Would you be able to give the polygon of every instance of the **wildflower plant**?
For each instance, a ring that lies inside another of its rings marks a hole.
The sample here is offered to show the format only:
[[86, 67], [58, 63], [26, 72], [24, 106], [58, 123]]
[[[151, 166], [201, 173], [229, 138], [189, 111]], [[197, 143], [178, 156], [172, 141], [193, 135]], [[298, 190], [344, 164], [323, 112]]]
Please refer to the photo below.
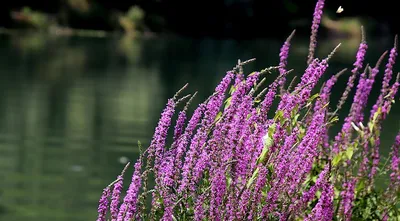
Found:
[[[162, 113], [150, 145], [141, 155], [135, 164], [131, 184], [122, 199], [123, 173], [111, 184], [105, 188], [98, 207], [98, 221], [165, 220], [325, 220], [398, 220], [400, 216], [399, 202], [400, 192], [400, 131], [397, 136], [387, 159], [380, 156], [382, 122], [387, 118], [399, 87], [399, 74], [393, 75], [393, 68], [397, 55], [397, 36], [389, 53], [384, 52], [373, 67], [363, 62], [368, 48], [364, 33], [344, 92], [335, 109], [330, 111], [330, 96], [334, 85], [347, 69], [332, 75], [329, 71], [329, 61], [340, 45], [322, 59], [313, 57], [317, 42], [316, 38], [323, 10], [324, 0], [318, 0], [315, 10], [310, 40], [310, 47], [306, 69], [297, 83], [293, 79], [289, 86], [285, 85], [287, 74], [292, 71], [287, 68], [290, 45], [294, 32], [290, 35], [281, 48], [279, 65], [245, 75], [242, 67], [253, 60], [241, 62], [224, 76], [212, 95], [205, 101], [199, 104], [192, 114], [188, 114], [188, 105], [192, 105], [193, 95], [181, 96], [187, 85], [177, 92], [168, 102]], [[387, 59], [380, 94], [370, 112], [370, 116], [364, 116], [371, 89], [385, 59]], [[349, 93], [356, 86], [349, 113], [337, 135], [332, 137], [328, 135], [333, 125], [338, 125], [338, 112], [349, 98]], [[388, 172], [387, 189], [379, 188], [376, 181], [377, 176]], [[262, 88], [266, 75], [278, 74], [277, 78], [266, 88]], [[331, 75], [316, 94], [317, 85], [323, 75]], [[175, 125], [172, 121], [175, 112], [186, 100], [186, 104], [178, 114]], [[168, 130], [174, 125], [171, 145], [167, 145]], [[278, 105], [276, 109], [271, 108], [275, 101]]]

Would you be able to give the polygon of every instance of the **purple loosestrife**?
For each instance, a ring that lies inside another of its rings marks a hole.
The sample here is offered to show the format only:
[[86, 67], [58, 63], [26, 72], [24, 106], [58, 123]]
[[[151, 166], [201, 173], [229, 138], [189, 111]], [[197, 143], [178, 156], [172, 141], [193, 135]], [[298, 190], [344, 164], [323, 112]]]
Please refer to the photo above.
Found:
[[367, 87], [367, 75], [366, 70], [361, 75], [353, 101], [349, 115], [345, 118], [344, 123], [341, 130], [335, 137], [335, 141], [333, 144], [333, 153], [337, 154], [340, 151], [344, 149], [345, 150], [348, 145], [347, 145], [351, 135], [353, 128], [350, 124], [353, 122], [358, 125], [358, 119], [361, 119], [363, 109], [366, 104], [368, 96], [363, 95], [370, 93], [366, 91]]
[[134, 173], [132, 177], [132, 180], [128, 189], [122, 205], [121, 206], [119, 211], [117, 220], [120, 221], [124, 220], [125, 221], [130, 221], [136, 215], [137, 209], [138, 199], [138, 195], [141, 185], [141, 159], [140, 159], [135, 163], [134, 168]]
[[266, 186], [267, 180], [267, 174], [268, 172], [266, 167], [262, 166], [260, 166], [259, 169], [259, 171], [253, 192], [252, 196], [251, 205], [252, 203], [250, 211], [248, 213], [248, 220], [252, 220], [259, 215], [257, 212], [257, 208], [262, 200], [263, 197], [262, 192], [263, 188]]
[[[248, 144], [248, 138], [250, 137], [245, 137], [245, 134], [249, 134], [247, 127], [246, 122], [236, 124], [230, 131], [232, 131], [225, 137], [223, 147], [224, 148], [221, 152], [221, 156], [219, 161], [224, 162], [228, 162], [233, 161], [229, 168], [230, 175], [232, 179], [232, 185], [241, 185], [245, 181], [247, 173], [248, 159], [246, 155], [248, 154], [246, 144]], [[218, 163], [213, 165], [219, 167]], [[229, 139], [232, 139], [230, 143]]]
[[341, 198], [339, 210], [339, 212], [345, 219], [346, 221], [351, 220], [352, 212], [354, 197], [355, 185], [357, 181], [354, 177], [352, 180], [348, 181], [343, 184], [343, 190], [340, 194]]
[[298, 127], [295, 127], [291, 133], [285, 140], [284, 144], [280, 150], [278, 151], [280, 151], [274, 163], [275, 170], [277, 179], [276, 180], [278, 185], [281, 181], [281, 179], [284, 179], [289, 165], [288, 161], [289, 162], [292, 152], [290, 152], [291, 149], [296, 143], [299, 132], [299, 131]]
[[174, 130], [174, 135], [173, 139], [174, 141], [178, 140], [178, 138], [182, 135], [184, 127], [185, 122], [187, 117], [186, 114], [186, 110], [182, 110], [184, 111], [180, 111], [178, 117]]
[[390, 180], [391, 178], [390, 188], [396, 192], [396, 190], [399, 191], [400, 187], [400, 159], [399, 155], [400, 147], [400, 132], [396, 135], [395, 142], [392, 147], [391, 154], [391, 167]]
[[323, 12], [324, 5], [325, 1], [323, 0], [318, 0], [314, 11], [313, 20], [311, 28], [310, 42], [309, 47], [309, 52], [307, 60], [307, 64], [310, 64], [314, 58], [315, 49], [317, 44], [317, 35]]
[[[314, 107], [314, 111], [317, 111], [324, 107], [329, 101], [329, 100], [331, 93], [332, 88], [337, 81], [339, 76], [343, 74], [347, 69], [343, 69], [343, 70], [338, 73], [339, 74], [334, 75], [328, 80], [323, 88], [321, 93], [320, 95], [320, 99], [317, 100], [315, 105]], [[324, 137], [322, 141], [321, 141], [325, 150], [326, 151], [321, 151], [320, 155], [323, 156], [321, 155], [328, 154], [325, 152], [329, 151], [327, 149], [329, 146], [328, 125], [327, 127], [323, 128], [322, 136]]]
[[169, 191], [173, 186], [175, 184], [175, 180], [173, 179], [174, 175], [174, 156], [172, 152], [169, 152], [164, 158], [161, 164], [160, 171], [161, 180], [159, 184], [160, 185], [158, 189], [160, 190], [160, 194], [162, 195], [164, 207], [164, 214], [162, 220], [172, 220], [173, 210], [173, 201], [175, 200], [175, 196]]
[[[228, 133], [229, 139], [228, 143], [232, 143], [236, 142], [237, 138], [235, 134], [237, 134], [238, 125], [237, 121], [242, 121], [243, 115], [248, 116], [240, 108], [242, 105], [246, 105], [249, 109], [251, 107], [251, 103], [247, 105], [249, 103], [243, 102], [243, 98], [245, 95], [254, 84], [258, 78], [260, 73], [256, 72], [248, 77], [245, 82], [236, 82], [236, 90], [233, 92], [231, 102], [229, 106], [225, 111], [224, 114], [226, 114], [224, 122], [217, 123], [213, 132], [213, 139], [210, 139], [206, 148], [203, 148], [201, 156], [195, 167], [196, 172], [194, 177], [196, 182], [200, 177], [200, 176], [207, 165], [206, 161], [207, 162], [211, 155], [218, 156], [217, 152], [225, 150], [216, 150], [216, 145], [218, 145], [225, 135], [224, 133]], [[225, 157], [229, 159], [229, 154]], [[232, 148], [228, 148], [228, 150], [233, 150]], [[212, 155], [210, 151], [214, 151]], [[231, 128], [230, 130], [227, 128]], [[232, 135], [232, 137], [229, 136]]]
[[186, 119], [186, 113], [188, 106], [191, 102], [195, 94], [190, 99], [182, 111], [179, 113], [174, 132], [174, 141], [170, 150], [167, 151], [161, 163], [160, 171], [160, 175], [156, 180], [157, 184], [156, 189], [158, 189], [163, 198], [164, 208], [164, 213], [163, 220], [168, 220], [172, 218], [173, 212], [173, 203], [176, 198], [175, 192], [170, 189], [175, 188], [178, 183], [177, 182], [182, 163], [181, 162], [188, 140], [193, 132], [201, 116], [203, 109], [203, 105], [196, 109], [186, 128], [185, 132], [183, 132], [184, 128], [184, 124]]
[[[210, 152], [209, 154], [210, 148], [206, 145], [206, 141], [208, 137], [208, 132], [204, 131], [201, 132], [203, 132], [201, 145], [199, 145], [200, 149], [200, 154], [199, 158], [195, 164], [193, 171], [192, 182], [193, 184], [198, 182], [203, 174], [204, 171], [208, 166], [210, 162]], [[230, 81], [221, 86], [221, 92], [217, 95], [218, 97], [214, 99], [211, 99], [209, 104], [210, 108], [207, 109], [211, 111], [209, 112], [205, 111], [205, 118], [203, 118], [209, 121], [208, 125], [212, 125], [224, 101], [225, 93], [229, 85]], [[191, 191], [193, 190], [192, 188]]]
[[110, 209], [112, 221], [116, 221], [118, 216], [119, 207], [120, 195], [123, 188], [123, 176], [121, 175], [119, 175], [117, 179], [119, 180], [114, 184], [114, 188], [112, 194], [112, 200], [110, 205]]
[[400, 73], [399, 72], [396, 78], [396, 81], [392, 86], [389, 91], [388, 96], [387, 94], [386, 98], [383, 103], [382, 110], [382, 119], [385, 119], [389, 112], [392, 104], [397, 93], [400, 85], [399, 81], [400, 75]]
[[[369, 78], [365, 80], [365, 86], [358, 86], [355, 97], [354, 99], [359, 101], [359, 107], [366, 106], [367, 101], [377, 74], [379, 73], [379, 67], [387, 53], [387, 51], [381, 55], [381, 56], [373, 69], [369, 69], [370, 74]], [[362, 146], [363, 146], [363, 159], [361, 165], [360, 164], [358, 175], [362, 177], [367, 170], [367, 167], [370, 160], [368, 155], [369, 151], [368, 141], [364, 139]], [[363, 119], [363, 114], [359, 114], [359, 121], [360, 123]], [[370, 130], [366, 132], [370, 133]], [[358, 84], [361, 85], [361, 82]], [[360, 111], [359, 109], [359, 113], [361, 113]]]
[[[244, 220], [246, 218], [246, 214], [249, 213], [249, 206], [251, 202], [250, 200], [251, 198], [251, 194], [252, 194], [250, 190], [248, 189], [246, 189], [242, 195], [240, 200], [238, 200], [239, 202], [236, 214], [235, 218], [240, 220], [240, 219]], [[234, 218], [230, 220], [235, 220]]]
[[[262, 136], [257, 136], [257, 131], [252, 128], [256, 123], [254, 120], [255, 118], [250, 117], [245, 123], [245, 127], [242, 131], [240, 137], [239, 144], [239, 148], [237, 148], [236, 153], [238, 161], [235, 166], [235, 173], [234, 177], [237, 179], [242, 179], [242, 183], [245, 182], [249, 172], [252, 171], [253, 160], [255, 164], [256, 158], [255, 160], [254, 155], [259, 150], [258, 146], [262, 145], [260, 137]], [[254, 110], [252, 114], [256, 115]]]
[[360, 166], [358, 172], [358, 177], [365, 176], [366, 171], [367, 172], [370, 160], [369, 157], [369, 142], [364, 141], [362, 145], [363, 149], [362, 156], [363, 158], [360, 164]]
[[205, 213], [203, 206], [205, 200], [205, 196], [203, 195], [199, 195], [197, 199], [195, 204], [194, 211], [194, 220], [197, 221], [202, 221], [204, 219]]
[[309, 202], [310, 202], [314, 199], [316, 194], [318, 190], [323, 190], [326, 184], [326, 180], [328, 180], [329, 179], [330, 167], [329, 165], [326, 165], [319, 175], [314, 185], [310, 187], [310, 189], [304, 192], [303, 193], [300, 199], [296, 202], [290, 205], [290, 211], [295, 214], [298, 214], [302, 212]]
[[308, 73], [305, 74], [305, 76], [309, 76], [309, 78], [304, 80], [308, 83], [304, 84], [302, 89], [299, 91], [297, 104], [303, 105], [307, 100], [310, 97], [312, 89], [315, 87], [318, 82], [318, 81], [325, 72], [328, 67], [328, 59], [325, 59], [320, 62], [319, 61], [314, 69], [308, 69]]
[[321, 77], [325, 72], [328, 67], [328, 61], [333, 55], [339, 47], [340, 43], [328, 56], [328, 57], [324, 59], [320, 62], [318, 59], [314, 59], [308, 66], [304, 74], [302, 75], [300, 83], [298, 83], [294, 91], [289, 95], [282, 97], [281, 101], [278, 106], [278, 110], [283, 110], [286, 118], [290, 118], [290, 112], [298, 105], [304, 105], [309, 98], [312, 90], [316, 85]]
[[352, 120], [353, 122], [357, 124], [360, 122], [362, 122], [364, 117], [363, 110], [367, 104], [368, 96], [372, 88], [372, 84], [370, 88], [370, 83], [371, 79], [367, 78], [367, 68], [364, 73], [361, 74], [359, 82], [357, 86], [356, 95], [355, 93], [353, 104], [352, 104], [349, 116]]
[[283, 111], [286, 118], [289, 118], [291, 112], [296, 106], [304, 104], [311, 92], [314, 86], [317, 82], [317, 78], [319, 74], [318, 68], [320, 67], [320, 63], [318, 59], [314, 59], [308, 66], [301, 78], [301, 81], [297, 85], [292, 93], [286, 93], [282, 98], [278, 106], [278, 110]]
[[[394, 99], [394, 97], [397, 93], [398, 88], [400, 84], [399, 83], [399, 74], [396, 79], [396, 82], [393, 84], [389, 93], [386, 100], [383, 100], [381, 115], [379, 120], [375, 126], [377, 131], [381, 131], [381, 124], [382, 122], [386, 117], [390, 109], [392, 102]], [[379, 135], [375, 133], [371, 136], [375, 136], [373, 145], [371, 158], [372, 158], [372, 165], [371, 170], [369, 174], [370, 181], [370, 185], [372, 186], [376, 175], [380, 159], [379, 148], [380, 150], [380, 139]]]
[[120, 198], [121, 192], [123, 188], [123, 177], [130, 164], [131, 163], [127, 163], [120, 175], [118, 176], [116, 181], [115, 181], [113, 190], [112, 195], [112, 200], [110, 205], [110, 209], [112, 221], [116, 221], [118, 217], [119, 208]]
[[250, 144], [246, 142], [248, 141], [248, 136], [245, 137], [245, 134], [249, 135], [250, 131], [247, 130], [249, 125], [247, 125], [246, 118], [251, 112], [252, 100], [250, 96], [246, 96], [243, 100], [241, 105], [240, 105], [238, 110], [238, 114], [235, 119], [232, 123], [230, 132], [226, 138], [231, 139], [228, 149], [233, 150], [234, 154], [232, 160], [238, 160], [234, 167], [235, 178], [237, 178], [245, 176], [248, 161], [247, 157], [248, 153], [245, 144]]
[[175, 164], [175, 180], [179, 179], [178, 178], [178, 174], [182, 168], [182, 158], [186, 149], [187, 145], [188, 145], [193, 134], [197, 126], [197, 125], [201, 119], [205, 109], [206, 105], [202, 102], [195, 110], [190, 120], [189, 121], [184, 133], [180, 139], [179, 138], [176, 145], [177, 147], [176, 156], [174, 166]]
[[[265, 136], [266, 132], [265, 132], [267, 128], [263, 126], [258, 126], [263, 124], [260, 123], [260, 117], [257, 113], [259, 109], [255, 108], [252, 111], [251, 115], [247, 122], [247, 130], [243, 136], [248, 139], [242, 142], [245, 142], [247, 156], [246, 157], [248, 161], [247, 165], [248, 169], [247, 168], [248, 173], [252, 173], [255, 169], [257, 165], [257, 158], [261, 153], [264, 146], [263, 138], [261, 137]], [[266, 123], [266, 125], [270, 125], [270, 123]], [[247, 174], [248, 177], [252, 174]], [[247, 134], [250, 133], [250, 135]]]
[[[123, 185], [122, 174], [103, 191], [98, 208], [98, 221], [105, 221], [109, 209], [112, 221], [151, 220], [222, 220], [232, 221], [243, 220], [296, 220], [319, 221], [368, 219], [363, 211], [377, 189], [374, 179], [378, 174], [379, 153], [382, 123], [387, 116], [400, 86], [398, 74], [395, 82], [391, 83], [394, 62], [397, 55], [397, 36], [386, 67], [380, 95], [371, 113], [370, 122], [365, 126], [359, 123], [364, 121], [364, 111], [385, 52], [372, 70], [368, 65], [360, 75], [350, 112], [345, 119], [340, 132], [331, 143], [328, 135], [335, 115], [347, 98], [364, 63], [365, 54], [368, 48], [363, 35], [346, 89], [334, 112], [327, 113], [333, 87], [342, 71], [328, 79], [323, 85], [318, 96], [312, 97], [313, 91], [327, 70], [329, 61], [336, 49], [324, 59], [314, 58], [317, 34], [325, 1], [319, 0], [315, 8], [311, 34], [307, 68], [303, 72], [300, 81], [293, 89], [283, 90], [287, 74], [287, 63], [292, 33], [280, 49], [279, 65], [250, 75], [244, 75], [241, 61], [232, 71], [228, 71], [207, 101], [199, 105], [188, 122], [187, 104], [178, 114], [173, 131], [171, 148], [167, 146], [167, 133], [172, 126], [172, 119], [177, 105], [189, 95], [177, 100], [178, 93], [169, 100], [161, 115], [150, 145], [135, 164], [131, 182], [121, 205], [119, 201]], [[383, 208], [376, 209], [380, 217], [389, 220], [393, 217], [392, 206], [399, 202], [395, 195], [400, 187], [400, 132], [391, 150], [390, 183], [384, 195], [374, 198]], [[258, 91], [265, 79], [259, 80], [260, 74], [279, 68], [279, 76], [267, 87]], [[356, 191], [360, 181], [364, 182], [366, 178], [370, 180], [365, 187], [366, 191]], [[154, 175], [155, 186], [148, 191], [149, 174]], [[269, 116], [275, 98], [279, 99], [278, 106], [273, 115]], [[142, 173], [143, 157], [147, 157], [147, 163]], [[146, 196], [151, 196], [151, 205], [146, 204]], [[114, 187], [109, 207], [110, 188]], [[281, 90], [280, 96], [276, 96], [278, 86]], [[358, 130], [357, 136], [353, 136], [353, 130]], [[233, 80], [233, 86], [227, 92]], [[373, 115], [379, 110], [380, 115]]]
[[[161, 117], [155, 130], [152, 141], [149, 148], [148, 162], [150, 162], [153, 154], [155, 154], [154, 159], [155, 157], [154, 164], [154, 175], [156, 178], [156, 184], [155, 189], [159, 191], [160, 180], [159, 173], [160, 168], [162, 161], [164, 157], [164, 153], [166, 149], [165, 146], [169, 128], [171, 124], [172, 118], [175, 111], [175, 98], [170, 98], [168, 102], [161, 115]], [[153, 196], [152, 201], [153, 209], [155, 209], [158, 204], [158, 198], [156, 192], [153, 192]]]
[[[290, 42], [293, 37], [295, 33], [295, 29], [286, 40], [280, 50], [279, 58], [280, 56], [279, 71], [280, 75], [284, 75], [287, 71], [286, 69], [288, 56], [289, 56]], [[286, 77], [282, 77], [279, 81], [279, 84], [281, 88], [281, 92], [283, 92], [283, 88], [286, 80]]]
[[297, 138], [299, 131], [297, 127], [293, 129], [292, 133], [288, 136], [283, 145], [279, 151], [279, 153], [276, 158], [272, 164], [275, 171], [275, 179], [271, 181], [271, 188], [268, 192], [266, 200], [268, 205], [263, 208], [263, 213], [265, 217], [269, 213], [274, 209], [276, 205], [276, 201], [277, 201], [280, 194], [287, 191], [288, 187], [288, 182], [285, 181], [289, 170], [290, 164], [290, 159], [294, 156], [290, 149], [296, 144]]
[[[260, 105], [260, 110], [258, 114], [260, 123], [265, 123], [267, 119], [267, 114], [270, 109], [275, 98], [277, 88], [279, 84], [279, 82], [275, 81], [269, 86], [268, 91]], [[286, 92], [283, 96], [287, 95], [287, 93]]]
[[314, 111], [317, 111], [324, 107], [325, 104], [329, 102], [330, 94], [331, 96], [331, 91], [333, 87], [337, 81], [339, 76], [343, 74], [347, 69], [342, 69], [338, 74], [331, 76], [331, 78], [327, 81], [320, 94], [320, 99], [317, 100], [314, 109]]
[[[246, 154], [243, 144], [243, 139], [246, 140], [243, 136], [244, 132], [246, 129], [246, 120], [251, 111], [253, 101], [251, 96], [246, 94], [255, 83], [261, 73], [257, 72], [248, 77], [245, 82], [237, 83], [236, 86], [236, 90], [233, 92], [230, 105], [224, 110], [225, 121], [218, 122], [213, 132], [213, 136], [208, 143], [210, 147], [207, 154], [210, 156], [210, 174], [221, 173], [221, 164], [233, 160], [239, 161], [233, 165], [232, 174], [232, 186], [237, 185], [237, 176], [244, 175], [247, 165], [243, 163], [246, 159], [242, 157], [242, 154]], [[219, 212], [215, 211], [215, 206], [219, 201], [215, 199], [215, 194], [211, 194], [210, 217], [216, 217]], [[227, 203], [227, 207], [234, 204], [231, 200], [237, 201], [235, 197], [230, 197]], [[212, 192], [215, 185], [219, 185], [220, 180], [216, 180], [212, 179]], [[233, 214], [229, 214], [226, 216], [230, 216]]]
[[390, 80], [392, 79], [393, 69], [394, 63], [395, 65], [396, 58], [398, 54], [397, 49], [398, 42], [396, 34], [394, 46], [391, 50], [389, 56], [388, 63], [387, 61], [384, 77], [382, 83], [381, 93], [380, 94], [378, 98], [371, 111], [370, 119], [371, 118], [372, 119], [374, 115], [377, 111], [380, 106], [381, 106], [385, 96], [386, 96], [389, 86]]
[[289, 172], [288, 176], [289, 180], [287, 180], [289, 185], [288, 195], [292, 195], [298, 188], [300, 183], [303, 183], [306, 175], [310, 172], [313, 163], [316, 156], [318, 156], [318, 151], [317, 146], [321, 141], [321, 137], [323, 130], [324, 125], [325, 111], [319, 111], [314, 114], [313, 119], [310, 125], [307, 129], [306, 133], [299, 145], [295, 154], [292, 158], [290, 162]]
[[108, 206], [108, 202], [109, 204], [108, 198], [110, 195], [110, 187], [106, 187], [103, 191], [103, 193], [100, 199], [98, 209], [98, 216], [97, 221], [106, 221], [106, 217]]
[[397, 46], [398, 48], [398, 37], [396, 34], [394, 42], [394, 46], [391, 50], [389, 55], [389, 59], [387, 64], [386, 65], [385, 73], [383, 83], [382, 88], [384, 92], [388, 90], [390, 80], [391, 80], [393, 73], [393, 67], [395, 63], [397, 55], [398, 55]]
[[154, 163], [155, 175], [156, 177], [158, 175], [158, 171], [160, 164], [161, 159], [162, 161], [164, 150], [165, 152], [165, 146], [168, 130], [170, 126], [172, 117], [174, 113], [175, 109], [175, 103], [173, 99], [169, 99], [167, 105], [164, 110], [162, 114], [157, 127], [152, 141], [150, 145], [149, 154], [148, 156], [150, 157], [152, 152], [151, 153], [152, 149], [151, 147], [153, 147], [155, 152], [155, 159]]
[[343, 93], [339, 102], [336, 109], [340, 110], [342, 106], [345, 102], [346, 101], [351, 90], [354, 87], [354, 83], [356, 79], [358, 72], [360, 71], [363, 66], [363, 64], [368, 46], [365, 40], [365, 35], [363, 27], [362, 30], [362, 41], [359, 46], [359, 48], [356, 55], [356, 60], [353, 65], [352, 74], [348, 80], [345, 90]]
[[[342, 149], [346, 149], [346, 147], [352, 131], [353, 131], [353, 127], [351, 125], [352, 121], [356, 124], [363, 121], [364, 117], [363, 111], [366, 107], [369, 95], [372, 89], [373, 84], [376, 76], [379, 71], [379, 66], [381, 59], [380, 59], [375, 67], [371, 69], [367, 66], [366, 70], [361, 74], [360, 78], [350, 111], [349, 115], [345, 118], [344, 123], [341, 130], [335, 137], [335, 141], [333, 145], [333, 152], [338, 153]], [[371, 76], [367, 77], [367, 69], [370, 73]], [[382, 59], [385, 54], [381, 56]], [[363, 160], [368, 160], [367, 158]]]
[[325, 183], [322, 190], [320, 199], [311, 212], [311, 214], [305, 219], [303, 220], [308, 221], [312, 221], [316, 220], [321, 221], [331, 221], [333, 218], [333, 207], [334, 189], [332, 185], [328, 183]]
[[364, 59], [368, 48], [368, 46], [365, 40], [365, 34], [362, 27], [362, 33], [363, 37], [361, 44], [360, 42], [359, 48], [356, 55], [356, 60], [353, 65], [355, 67], [352, 69], [352, 73], [355, 74], [359, 72], [363, 66]]
[[378, 136], [377, 139], [376, 139], [372, 149], [372, 156], [371, 154], [372, 161], [372, 165], [371, 170], [369, 174], [370, 182], [372, 183], [377, 172], [378, 166], [380, 159], [379, 149], [380, 145], [380, 139]]
[[196, 165], [200, 154], [202, 154], [203, 145], [204, 145], [207, 139], [207, 135], [208, 131], [212, 125], [222, 104], [225, 93], [231, 81], [234, 76], [233, 72], [228, 72], [222, 80], [215, 90], [216, 94], [211, 97], [205, 108], [204, 116], [201, 122], [201, 127], [197, 129], [196, 133], [191, 141], [190, 145], [189, 150], [186, 156], [182, 172], [182, 180], [178, 189], [178, 193], [182, 193], [186, 190], [189, 190], [191, 192], [195, 191], [194, 182], [192, 178], [193, 173], [199, 172], [199, 168], [194, 169], [193, 167]]
[[215, 171], [212, 177], [211, 190], [211, 195], [209, 213], [210, 211], [209, 218], [211, 220], [221, 220], [221, 216], [222, 212], [218, 210], [222, 203], [223, 197], [225, 195], [226, 187], [226, 183], [225, 172], [224, 168], [221, 167], [220, 169], [216, 170]]

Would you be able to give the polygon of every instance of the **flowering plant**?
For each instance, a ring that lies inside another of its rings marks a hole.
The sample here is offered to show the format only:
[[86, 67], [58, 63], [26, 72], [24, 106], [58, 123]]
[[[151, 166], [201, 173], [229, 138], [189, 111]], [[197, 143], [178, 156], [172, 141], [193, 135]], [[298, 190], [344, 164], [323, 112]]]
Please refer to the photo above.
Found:
[[[162, 114], [150, 145], [141, 155], [134, 165], [134, 171], [130, 185], [121, 204], [120, 199], [123, 183], [123, 173], [111, 184], [105, 188], [98, 207], [98, 221], [105, 221], [109, 216], [112, 221], [147, 220], [330, 220], [399, 220], [400, 172], [399, 165], [400, 132], [396, 138], [388, 158], [389, 166], [381, 165], [382, 158], [379, 154], [381, 125], [389, 113], [399, 86], [399, 73], [392, 84], [393, 68], [397, 54], [397, 36], [388, 56], [380, 94], [368, 117], [364, 115], [369, 95], [380, 67], [388, 53], [384, 52], [374, 67], [364, 64], [364, 58], [368, 47], [364, 35], [360, 44], [347, 86], [334, 111], [329, 110], [331, 90], [337, 80], [347, 69], [333, 75], [322, 86], [319, 93], [313, 92], [320, 78], [327, 72], [329, 60], [339, 46], [323, 59], [313, 58], [317, 43], [316, 39], [325, 0], [318, 0], [315, 10], [310, 40], [310, 48], [307, 61], [308, 65], [298, 83], [294, 80], [286, 87], [287, 66], [290, 44], [294, 31], [281, 47], [279, 65], [245, 75], [242, 66], [253, 60], [241, 62], [232, 70], [227, 72], [210, 97], [196, 108], [190, 118], [187, 109], [196, 94], [180, 97], [187, 84], [169, 100]], [[331, 139], [328, 135], [331, 126], [338, 121], [337, 113], [348, 98], [359, 77], [350, 111], [338, 134]], [[172, 145], [167, 145], [166, 139], [176, 108], [187, 99], [186, 105], [179, 113], [174, 127]], [[388, 171], [390, 175], [387, 188], [383, 190], [377, 188], [376, 177]], [[280, 75], [264, 89], [265, 75], [276, 70]], [[278, 104], [276, 110], [271, 108], [274, 101]]]

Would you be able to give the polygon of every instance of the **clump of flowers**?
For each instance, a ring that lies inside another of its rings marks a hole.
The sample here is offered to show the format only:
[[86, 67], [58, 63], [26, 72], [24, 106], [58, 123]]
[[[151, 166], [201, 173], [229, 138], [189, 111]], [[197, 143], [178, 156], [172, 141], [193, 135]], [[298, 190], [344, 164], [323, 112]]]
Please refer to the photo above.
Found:
[[[399, 87], [399, 74], [393, 76], [393, 68], [397, 55], [397, 36], [386, 63], [380, 95], [368, 116], [364, 116], [370, 92], [387, 53], [383, 53], [373, 68], [363, 62], [368, 47], [364, 34], [358, 50], [347, 86], [335, 110], [331, 112], [329, 104], [333, 86], [347, 69], [331, 76], [315, 94], [317, 84], [323, 75], [329, 75], [329, 61], [339, 46], [323, 59], [313, 58], [317, 42], [316, 38], [324, 4], [324, 0], [319, 0], [315, 9], [310, 41], [310, 51], [307, 61], [308, 65], [297, 84], [293, 81], [286, 87], [287, 65], [290, 44], [294, 31], [281, 47], [279, 65], [245, 75], [242, 66], [251, 61], [241, 62], [232, 70], [227, 72], [210, 97], [202, 103], [189, 115], [187, 110], [195, 94], [180, 97], [187, 85], [177, 92], [168, 102], [162, 114], [150, 145], [134, 165], [134, 171], [130, 185], [123, 199], [121, 195], [123, 175], [118, 176], [117, 180], [105, 188], [100, 200], [98, 221], [113, 220], [121, 221], [138, 220], [327, 220], [398, 220], [400, 216], [399, 204], [400, 188], [400, 131], [395, 139], [389, 158], [384, 160], [380, 153], [380, 134], [383, 121], [387, 118]], [[332, 137], [328, 136], [331, 127], [337, 123], [337, 113], [349, 97], [350, 90], [356, 86], [351, 108], [338, 134]], [[277, 69], [278, 77], [267, 88], [262, 87], [266, 74], [272, 74]], [[376, 178], [387, 173], [387, 189], [377, 187]], [[171, 122], [175, 113], [185, 99], [189, 99], [183, 109], [179, 111], [176, 123]], [[167, 145], [167, 135], [174, 124], [172, 145]], [[270, 109], [275, 101], [278, 105], [276, 109]], [[385, 160], [390, 163], [382, 164]]]

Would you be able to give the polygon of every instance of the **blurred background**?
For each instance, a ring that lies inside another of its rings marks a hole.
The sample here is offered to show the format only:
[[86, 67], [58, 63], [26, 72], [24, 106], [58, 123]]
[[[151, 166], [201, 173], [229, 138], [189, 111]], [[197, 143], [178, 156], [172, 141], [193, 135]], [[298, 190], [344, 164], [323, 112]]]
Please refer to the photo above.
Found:
[[[291, 77], [302, 74], [306, 61], [312, 17], [316, 1], [214, 0], [193, 1], [171, 0], [122, 1], [88, 0], [15, 0], [2, 2], [0, 6], [0, 220], [19, 221], [25, 220], [38, 221], [56, 220], [65, 221], [79, 221], [96, 220], [97, 204], [103, 188], [115, 179], [127, 162], [136, 160], [138, 155], [137, 140], [147, 147], [167, 99], [186, 83], [190, 84], [186, 93], [199, 92], [191, 108], [209, 96], [226, 71], [236, 65], [238, 59], [245, 60], [256, 57], [255, 62], [245, 67], [246, 73], [278, 64], [280, 47], [292, 30], [297, 30], [290, 52], [288, 67], [295, 69]], [[394, 35], [399, 31], [399, 13], [395, 12], [395, 1], [327, 1], [320, 30], [317, 57], [325, 57], [338, 43], [342, 43], [342, 47], [332, 60], [324, 81], [343, 68], [351, 68], [361, 39], [360, 26], [365, 26], [369, 47], [366, 61], [373, 65], [382, 53], [392, 47]], [[395, 105], [383, 128], [381, 152], [387, 155], [399, 127], [400, 117], [400, 105]], [[332, 108], [344, 89], [349, 74], [344, 74], [334, 88]], [[374, 103], [381, 87], [382, 72], [378, 77], [369, 101], [369, 107]], [[340, 116], [342, 120], [350, 107], [348, 101]], [[132, 169], [127, 171], [125, 185], [129, 184]], [[335, 12], [340, 5], [345, 10], [339, 14]], [[275, 74], [267, 81], [274, 80]], [[336, 126], [331, 133], [338, 131]]]

